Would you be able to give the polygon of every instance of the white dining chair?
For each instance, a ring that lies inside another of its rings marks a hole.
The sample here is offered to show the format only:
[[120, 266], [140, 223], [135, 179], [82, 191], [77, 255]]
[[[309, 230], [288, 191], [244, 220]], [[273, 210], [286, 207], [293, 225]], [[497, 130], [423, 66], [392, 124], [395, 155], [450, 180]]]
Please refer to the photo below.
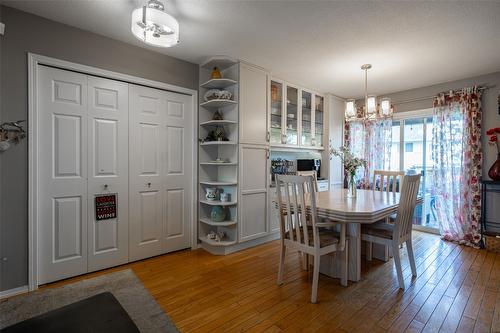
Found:
[[361, 240], [376, 243], [391, 247], [397, 274], [400, 288], [405, 289], [403, 278], [400, 255], [399, 246], [405, 242], [413, 277], [417, 275], [416, 267], [412, 245], [412, 220], [417, 200], [417, 196], [419, 188], [421, 175], [408, 175], [404, 176], [403, 184], [395, 222], [394, 224], [380, 223], [368, 224], [362, 225], [361, 232]]
[[[372, 187], [374, 190], [390, 192], [396, 193], [401, 188], [403, 179], [405, 174], [405, 171], [395, 171], [379, 170], [375, 170], [374, 173]], [[379, 185], [377, 188], [377, 183]], [[379, 180], [379, 182], [376, 181]]]
[[[372, 185], [372, 189], [375, 191], [398, 193], [401, 188], [405, 173], [406, 172], [402, 171], [375, 170], [374, 173]], [[370, 262], [372, 259], [373, 242], [367, 242], [366, 247], [366, 259]], [[385, 246], [384, 249], [384, 261], [388, 261], [390, 257], [390, 252], [389, 247]], [[378, 223], [390, 223], [395, 221], [395, 216], [392, 215], [387, 217], [385, 221], [381, 221]]]
[[[280, 223], [281, 243], [279, 268], [277, 281], [280, 286], [283, 282], [286, 248], [294, 249], [313, 257], [313, 278], [311, 298], [311, 303], [316, 303], [319, 278], [320, 257], [326, 255], [337, 252], [343, 252], [341, 268], [341, 285], [347, 286], [347, 272], [348, 246], [346, 236], [346, 224], [340, 224], [340, 233], [326, 228], [334, 224], [318, 222], [315, 190], [312, 176], [276, 175], [276, 181], [278, 206], [280, 213]], [[308, 188], [313, 190], [307, 193]]]
[[[313, 177], [313, 184], [316, 192], [319, 192], [317, 178], [317, 174], [315, 170], [311, 170], [309, 171], [298, 171], [296, 172], [297, 176], [309, 176]], [[309, 192], [311, 190], [309, 189], [305, 189]]]

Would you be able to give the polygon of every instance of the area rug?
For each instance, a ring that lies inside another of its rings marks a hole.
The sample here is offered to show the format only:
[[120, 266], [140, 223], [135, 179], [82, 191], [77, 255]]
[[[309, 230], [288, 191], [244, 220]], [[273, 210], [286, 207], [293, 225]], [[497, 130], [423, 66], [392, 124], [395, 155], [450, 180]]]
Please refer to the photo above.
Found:
[[179, 332], [175, 325], [145, 288], [140, 281], [131, 270], [128, 269], [69, 284], [58, 288], [48, 288], [0, 301], [0, 330], [13, 324], [46, 312], [75, 302], [103, 292], [111, 292], [130, 316], [141, 332]]

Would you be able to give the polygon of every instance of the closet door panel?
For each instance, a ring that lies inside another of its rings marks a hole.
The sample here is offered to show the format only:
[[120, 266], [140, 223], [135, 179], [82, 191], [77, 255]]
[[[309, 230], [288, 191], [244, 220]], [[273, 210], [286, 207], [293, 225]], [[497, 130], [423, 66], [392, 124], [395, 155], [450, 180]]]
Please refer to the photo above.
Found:
[[[88, 232], [88, 270], [93, 271], [122, 264], [128, 262], [128, 120], [128, 84], [112, 80], [88, 76], [88, 168], [89, 172], [88, 183], [88, 215], [89, 219]], [[96, 197], [103, 195], [116, 195], [117, 217], [112, 219], [96, 220]]]
[[191, 223], [193, 211], [192, 203], [193, 173], [193, 143], [195, 136], [193, 129], [193, 111], [192, 98], [186, 95], [164, 92], [166, 110], [165, 135], [165, 140], [163, 146], [163, 154], [165, 158], [163, 166], [164, 192], [163, 241], [163, 253], [191, 247]]
[[162, 147], [164, 139], [165, 113], [165, 103], [162, 91], [130, 84], [129, 89], [129, 103], [130, 107], [129, 122], [129, 197], [130, 201], [129, 206], [130, 219], [129, 226], [129, 252], [130, 260], [137, 260], [161, 254], [162, 250], [163, 212], [163, 204], [162, 195], [163, 189], [162, 164], [163, 156]]
[[42, 284], [85, 273], [87, 269], [87, 142], [87, 79], [85, 75], [43, 66], [39, 66], [37, 72], [37, 141], [38, 147], [37, 194], [38, 265], [38, 283]]

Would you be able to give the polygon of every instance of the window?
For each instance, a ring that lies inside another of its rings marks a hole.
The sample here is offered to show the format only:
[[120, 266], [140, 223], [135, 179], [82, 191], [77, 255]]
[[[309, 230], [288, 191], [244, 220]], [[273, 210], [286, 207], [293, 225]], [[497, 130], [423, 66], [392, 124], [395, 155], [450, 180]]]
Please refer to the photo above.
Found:
[[413, 152], [413, 143], [405, 143], [405, 152]]

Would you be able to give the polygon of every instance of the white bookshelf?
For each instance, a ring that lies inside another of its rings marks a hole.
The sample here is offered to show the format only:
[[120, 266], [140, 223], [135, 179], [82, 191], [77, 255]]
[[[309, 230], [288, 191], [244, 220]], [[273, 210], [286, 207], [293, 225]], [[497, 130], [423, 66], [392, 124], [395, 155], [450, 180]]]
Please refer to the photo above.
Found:
[[[228, 248], [238, 243], [238, 182], [239, 104], [239, 65], [238, 61], [229, 57], [211, 57], [200, 66], [199, 121], [198, 133], [200, 141], [199, 147], [198, 188], [198, 237], [201, 246], [210, 252], [217, 254], [224, 254]], [[231, 195], [231, 202], [224, 202], [219, 200], [211, 201], [205, 199], [206, 188], [215, 188]], [[231, 99], [217, 99], [205, 101], [204, 96], [209, 89], [227, 90], [232, 94]], [[228, 141], [205, 141], [209, 133], [219, 127], [223, 128]], [[226, 218], [223, 222], [212, 221], [211, 216], [211, 210], [216, 206], [222, 207], [226, 214]], [[225, 236], [220, 242], [207, 238], [207, 234], [211, 232], [224, 232]], [[223, 76], [219, 79], [211, 79], [211, 72], [214, 67], [218, 68]], [[218, 111], [224, 119], [214, 119], [214, 115]], [[224, 162], [217, 161], [221, 158]]]

